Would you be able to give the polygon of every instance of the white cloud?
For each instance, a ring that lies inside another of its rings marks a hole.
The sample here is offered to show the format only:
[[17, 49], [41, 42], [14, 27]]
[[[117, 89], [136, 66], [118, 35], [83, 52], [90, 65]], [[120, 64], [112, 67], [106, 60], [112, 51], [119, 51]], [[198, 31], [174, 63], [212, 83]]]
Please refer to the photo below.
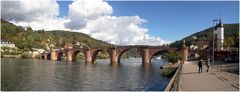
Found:
[[15, 22], [22, 21], [29, 21], [27, 22], [34, 21], [38, 21], [43, 19], [44, 18], [54, 17], [58, 15], [59, 11], [58, 9], [58, 5], [55, 0], [20, 0], [18, 1], [1, 1], [1, 13], [1, 17], [7, 20], [12, 21], [17, 21]]
[[13, 22], [15, 24], [20, 25], [24, 27], [29, 27], [29, 26], [33, 28], [31, 29], [40, 30], [38, 29], [53, 30], [66, 30], [66, 31], [70, 29], [65, 28], [64, 23], [68, 21], [69, 21], [69, 19], [63, 18], [44, 18], [41, 20], [37, 21], [33, 21], [29, 22], [25, 21]]
[[61, 18], [57, 17], [59, 12], [59, 6], [55, 0], [42, 0], [44, 1], [36, 0], [38, 1], [24, 0], [26, 1], [20, 0], [22, 1], [14, 1], [8, 2], [2, 1], [2, 18], [12, 22], [18, 25], [25, 26], [29, 26], [34, 29], [57, 30], [67, 30], [72, 29], [73, 31], [82, 32], [88, 34], [93, 37], [113, 44], [124, 45], [161, 45], [170, 42], [162, 40], [158, 37], [151, 36], [146, 32], [150, 31], [146, 28], [142, 27], [143, 24], [147, 22], [146, 20], [141, 18], [138, 16], [112, 16], [113, 11], [111, 6], [106, 2], [102, 0], [77, 0], [73, 2], [73, 3], [69, 5], [69, 13], [67, 17]]
[[95, 38], [109, 42], [113, 44], [124, 45], [161, 45], [168, 42], [162, 40], [158, 37], [149, 36], [148, 33], [147, 35], [148, 29], [147, 28], [139, 27], [147, 20], [144, 20], [137, 16], [123, 16], [119, 17], [113, 16], [104, 16], [100, 17], [98, 19], [89, 21], [84, 29], [77, 31], [83, 32], [90, 35]]
[[107, 3], [102, 0], [78, 0], [74, 2], [69, 6], [70, 11], [69, 14], [71, 18], [71, 21], [65, 24], [66, 26], [67, 27], [76, 31], [81, 32], [88, 34], [94, 38], [109, 42], [113, 44], [126, 45], [144, 45], [161, 45], [169, 42], [161, 40], [159, 37], [154, 37], [147, 35], [148, 29], [146, 28], [141, 27], [144, 22], [145, 24], [146, 20], [142, 19], [138, 16], [121, 16], [117, 17], [111, 15], [113, 11], [111, 6]]
[[101, 1], [103, 0], [76, 0], [70, 5], [69, 6], [69, 14], [71, 21], [66, 23], [65, 24], [66, 27], [72, 29], [78, 29], [82, 28], [86, 25], [88, 21], [93, 20], [99, 17], [106, 15], [112, 14], [112, 7], [106, 2]]
[[59, 14], [59, 7], [56, 1], [57, 0], [21, 0], [17, 1], [1, 1], [2, 5], [1, 14], [3, 19], [10, 21], [15, 24], [19, 25], [24, 26], [24, 27], [29, 26], [36, 30], [40, 29], [51, 30], [68, 30], [64, 25], [65, 22], [69, 21], [69, 19], [63, 18], [57, 18], [57, 17]]

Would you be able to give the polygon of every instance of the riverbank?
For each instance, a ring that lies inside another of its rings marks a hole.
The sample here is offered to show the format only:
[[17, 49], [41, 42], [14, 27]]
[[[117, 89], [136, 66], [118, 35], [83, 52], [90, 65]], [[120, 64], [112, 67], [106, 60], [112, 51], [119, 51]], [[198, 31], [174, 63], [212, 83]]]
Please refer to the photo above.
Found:
[[172, 77], [175, 73], [179, 65], [180, 64], [166, 64], [162, 66], [159, 68], [163, 70], [162, 75], [168, 77]]
[[1, 58], [21, 58], [21, 55], [1, 55]]

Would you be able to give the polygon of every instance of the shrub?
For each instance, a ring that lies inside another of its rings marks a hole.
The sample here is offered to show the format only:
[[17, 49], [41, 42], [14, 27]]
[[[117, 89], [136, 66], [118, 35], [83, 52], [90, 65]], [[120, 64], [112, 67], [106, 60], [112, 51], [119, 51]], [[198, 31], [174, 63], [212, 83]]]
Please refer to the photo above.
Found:
[[39, 54], [34, 57], [36, 59], [41, 59], [41, 55]]
[[28, 59], [33, 58], [27, 53], [22, 53], [21, 58], [26, 59]]
[[162, 75], [168, 77], [172, 77], [175, 73], [177, 69], [177, 67], [176, 66], [173, 66], [164, 68], [163, 69]]

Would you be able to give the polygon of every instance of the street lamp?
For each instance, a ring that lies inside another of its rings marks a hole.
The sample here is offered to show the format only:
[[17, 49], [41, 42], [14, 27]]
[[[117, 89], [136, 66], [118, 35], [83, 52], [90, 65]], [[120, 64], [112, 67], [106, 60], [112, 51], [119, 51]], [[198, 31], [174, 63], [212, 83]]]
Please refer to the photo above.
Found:
[[213, 39], [212, 44], [212, 59], [213, 63], [212, 63], [214, 66], [214, 52], [215, 46], [214, 48], [215, 41], [214, 43], [215, 39], [215, 31], [214, 33], [215, 29], [216, 25], [217, 27], [217, 22], [221, 20], [215, 19], [213, 20], [213, 24], [212, 31], [213, 29], [212, 41]]

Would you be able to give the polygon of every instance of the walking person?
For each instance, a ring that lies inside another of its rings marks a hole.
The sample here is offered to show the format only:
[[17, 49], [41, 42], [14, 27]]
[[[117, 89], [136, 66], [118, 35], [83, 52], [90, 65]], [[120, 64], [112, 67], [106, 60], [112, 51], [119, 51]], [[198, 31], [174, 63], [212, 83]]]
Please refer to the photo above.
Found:
[[209, 57], [207, 61], [206, 60], [207, 72], [209, 71], [210, 59]]
[[202, 73], [202, 59], [200, 57], [198, 61], [199, 73]]

